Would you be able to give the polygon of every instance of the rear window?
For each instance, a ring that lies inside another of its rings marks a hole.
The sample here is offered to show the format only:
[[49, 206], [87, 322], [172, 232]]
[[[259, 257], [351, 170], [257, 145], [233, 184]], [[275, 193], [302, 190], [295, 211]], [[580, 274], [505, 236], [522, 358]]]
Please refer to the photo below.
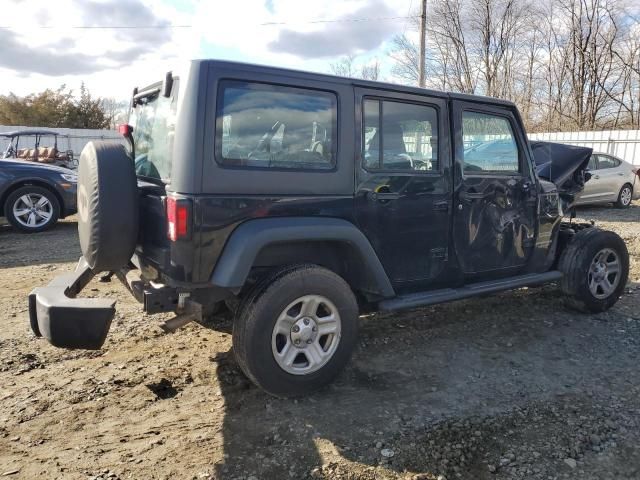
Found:
[[335, 94], [328, 92], [258, 83], [223, 81], [219, 89], [216, 125], [216, 157], [219, 164], [233, 167], [320, 170], [332, 170], [336, 165], [336, 136], [337, 100]]
[[170, 180], [175, 132], [177, 98], [178, 94], [178, 82], [175, 78], [172, 90], [172, 95], [169, 99], [157, 92], [146, 97], [141, 98], [131, 112], [129, 124], [133, 126], [133, 137], [135, 149], [135, 168], [138, 176], [159, 179], [166, 183]]
[[598, 169], [602, 169], [615, 168], [619, 166], [621, 162], [617, 159], [606, 155], [600, 155], [602, 154], [598, 155]]

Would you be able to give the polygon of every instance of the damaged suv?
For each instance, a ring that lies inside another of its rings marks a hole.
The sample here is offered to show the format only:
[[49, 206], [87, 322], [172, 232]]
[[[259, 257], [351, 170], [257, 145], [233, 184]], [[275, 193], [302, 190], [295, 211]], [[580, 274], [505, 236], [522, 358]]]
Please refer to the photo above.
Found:
[[328, 384], [345, 365], [356, 343], [359, 313], [406, 309], [556, 281], [573, 306], [590, 313], [607, 310], [618, 300], [627, 282], [629, 259], [624, 241], [614, 233], [565, 219], [588, 177], [589, 149], [528, 141], [519, 113], [512, 103], [496, 99], [221, 61], [193, 61], [182, 75], [167, 74], [163, 81], [134, 91], [129, 123], [120, 127], [130, 144], [90, 143], [81, 154], [78, 183], [79, 234], [82, 256], [74, 272], [55, 278], [48, 286], [35, 289], [29, 297], [31, 329], [57, 347], [95, 349], [102, 347], [115, 312], [115, 300], [76, 297], [96, 274], [116, 274], [149, 313], [175, 312], [177, 316], [163, 325], [171, 331], [226, 304], [234, 311], [233, 348], [239, 364], [249, 378], [272, 395], [301, 395]]

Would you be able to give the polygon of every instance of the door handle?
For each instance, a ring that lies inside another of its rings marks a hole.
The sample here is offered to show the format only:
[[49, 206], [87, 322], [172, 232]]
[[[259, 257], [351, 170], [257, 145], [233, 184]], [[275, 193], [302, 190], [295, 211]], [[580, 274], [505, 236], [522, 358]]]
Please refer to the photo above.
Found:
[[494, 192], [486, 193], [475, 193], [463, 191], [462, 190], [459, 194], [459, 196], [460, 200], [465, 201], [470, 201], [483, 199], [492, 196]]
[[400, 198], [400, 194], [396, 192], [371, 192], [370, 194], [370, 198], [375, 201], [386, 201], [398, 199]]

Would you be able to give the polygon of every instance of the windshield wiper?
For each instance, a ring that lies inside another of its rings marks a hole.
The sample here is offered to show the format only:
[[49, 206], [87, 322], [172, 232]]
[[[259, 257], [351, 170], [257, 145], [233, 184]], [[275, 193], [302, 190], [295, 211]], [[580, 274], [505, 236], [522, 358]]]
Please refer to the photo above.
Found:
[[135, 174], [137, 178], [149, 183], [151, 183], [155, 185], [164, 187], [167, 185], [166, 184], [162, 179], [139, 174]]
[[133, 99], [133, 107], [135, 107], [140, 101], [141, 100], [146, 99], [150, 99], [150, 97], [154, 97], [160, 93], [160, 88], [153, 88], [155, 89], [148, 90], [138, 93], [134, 94]]

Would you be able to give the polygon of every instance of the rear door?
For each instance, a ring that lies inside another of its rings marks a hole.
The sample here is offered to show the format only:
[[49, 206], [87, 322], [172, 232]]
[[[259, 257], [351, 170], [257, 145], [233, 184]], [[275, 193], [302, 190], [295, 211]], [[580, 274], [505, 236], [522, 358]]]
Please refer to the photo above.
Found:
[[524, 267], [535, 244], [537, 221], [537, 185], [532, 171], [530, 155], [519, 119], [511, 108], [455, 100], [451, 102], [454, 128], [456, 173], [455, 178], [453, 240], [459, 264], [467, 280], [473, 277], [492, 278], [516, 273]]
[[445, 278], [448, 259], [451, 199], [448, 127], [448, 113], [445, 99], [439, 97], [386, 92], [373, 89], [356, 88], [358, 154], [357, 181], [355, 207], [357, 220], [361, 229], [369, 239], [398, 293], [433, 286]]
[[599, 177], [598, 180], [601, 186], [603, 199], [610, 201], [616, 201], [620, 190], [626, 179], [626, 175], [621, 168], [621, 162], [620, 160], [605, 154], [597, 154], [598, 158], [598, 170], [596, 175]]

